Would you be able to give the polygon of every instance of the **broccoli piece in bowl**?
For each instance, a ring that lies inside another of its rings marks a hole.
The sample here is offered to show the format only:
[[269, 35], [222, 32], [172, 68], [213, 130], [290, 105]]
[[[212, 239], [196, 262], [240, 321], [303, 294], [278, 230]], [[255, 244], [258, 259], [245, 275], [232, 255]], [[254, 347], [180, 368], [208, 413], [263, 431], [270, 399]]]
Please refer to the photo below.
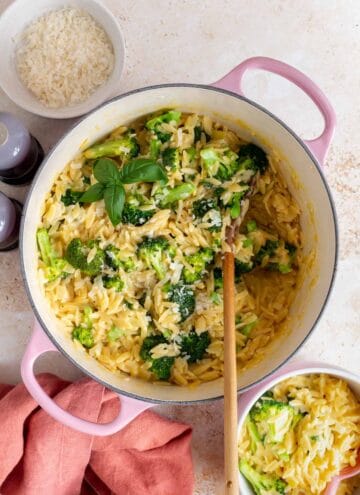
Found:
[[213, 177], [223, 182], [231, 179], [238, 170], [239, 169], [238, 162], [238, 155], [228, 148], [222, 149], [210, 148], [205, 148], [200, 151], [201, 162], [207, 172], [208, 176]]
[[[77, 269], [80, 269], [83, 274], [94, 277], [101, 273], [105, 263], [105, 252], [99, 248], [97, 241], [93, 240], [83, 242], [78, 238], [74, 238], [69, 244], [66, 249], [65, 258], [70, 265]], [[91, 261], [88, 262], [88, 257], [90, 250], [95, 249], [95, 253]]]
[[84, 157], [88, 159], [94, 159], [102, 157], [117, 157], [115, 156], [124, 157], [134, 157], [138, 155], [140, 148], [136, 138], [129, 133], [127, 133], [122, 137], [118, 139], [106, 141], [102, 143], [89, 147], [88, 149], [84, 151]]
[[92, 329], [93, 325], [92, 319], [92, 315], [93, 311], [92, 308], [88, 306], [84, 308], [81, 325], [75, 326], [72, 331], [72, 340], [78, 340], [82, 345], [82, 346], [88, 349], [95, 345]]
[[209, 248], [200, 248], [196, 253], [184, 257], [189, 267], [184, 267], [182, 273], [182, 278], [186, 284], [192, 284], [202, 279], [205, 273], [207, 268], [214, 258], [214, 251]]
[[146, 337], [143, 341], [140, 351], [140, 357], [145, 361], [151, 361], [151, 365], [150, 370], [159, 380], [168, 380], [171, 374], [171, 370], [175, 360], [175, 358], [166, 356], [159, 358], [153, 359], [151, 355], [151, 350], [159, 344], [168, 343], [167, 339], [163, 335], [159, 334], [154, 334]]
[[140, 357], [145, 361], [150, 360], [151, 358], [151, 350], [158, 345], [163, 343], [167, 343], [168, 342], [166, 338], [161, 334], [154, 334], [146, 337], [143, 341], [140, 352]]
[[44, 228], [39, 228], [36, 235], [37, 239], [38, 248], [40, 252], [41, 259], [45, 265], [45, 269], [44, 270], [45, 276], [48, 281], [53, 281], [60, 277], [65, 277], [67, 274], [65, 270], [67, 264], [65, 259], [59, 257], [56, 253], [51, 243], [50, 237], [48, 231]]
[[180, 153], [178, 148], [166, 148], [162, 153], [162, 160], [164, 167], [172, 171], [178, 170], [180, 166]]
[[161, 142], [165, 142], [171, 140], [171, 133], [167, 132], [162, 129], [162, 125], [165, 123], [171, 123], [178, 124], [180, 120], [181, 116], [181, 112], [175, 111], [176, 110], [171, 110], [151, 119], [146, 122], [145, 127], [149, 130], [153, 131]]
[[173, 205], [180, 200], [184, 200], [191, 196], [196, 190], [195, 185], [189, 182], [185, 182], [178, 185], [173, 188], [164, 187], [157, 190], [154, 198], [156, 203], [162, 208], [167, 208]]
[[170, 245], [168, 241], [165, 237], [146, 237], [138, 246], [138, 254], [140, 258], [144, 261], [148, 268], [154, 269], [159, 279], [163, 279], [166, 273], [167, 267], [166, 262], [171, 254], [171, 249]]
[[216, 199], [210, 198], [203, 198], [193, 202], [192, 207], [192, 212], [195, 218], [201, 218], [209, 211], [218, 208], [217, 201]]
[[125, 272], [129, 272], [135, 269], [135, 264], [134, 259], [129, 256], [125, 254], [119, 249], [114, 246], [115, 245], [110, 244], [104, 249], [105, 253], [105, 261], [108, 266], [114, 270], [118, 270], [119, 268], [123, 268]]
[[256, 495], [285, 495], [285, 492], [287, 485], [282, 479], [278, 478], [256, 471], [245, 459], [241, 459], [239, 465], [240, 471], [243, 475], [248, 481], [252, 487]]
[[245, 262], [235, 258], [235, 281], [238, 282], [240, 281], [242, 275], [249, 272], [253, 270], [255, 264], [251, 261]]
[[238, 154], [238, 162], [239, 170], [251, 170], [255, 173], [259, 172], [261, 175], [265, 172], [268, 166], [268, 160], [265, 152], [259, 147], [252, 143], [250, 143], [240, 147]]
[[255, 423], [260, 434], [266, 442], [273, 443], [277, 443], [282, 442], [286, 434], [293, 426], [293, 422], [296, 415], [296, 410], [288, 404], [284, 402], [277, 401], [263, 396], [250, 411], [250, 418]]
[[207, 349], [211, 342], [209, 332], [205, 331], [199, 334], [192, 330], [187, 334], [181, 336], [180, 346], [181, 350], [181, 354], [187, 358], [189, 363], [194, 363], [202, 359], [203, 359]]
[[194, 312], [196, 303], [194, 290], [190, 287], [181, 283], [171, 285], [167, 288], [168, 298], [171, 302], [176, 303], [178, 306], [179, 313], [181, 318], [180, 322], [184, 321]]
[[171, 370], [175, 360], [175, 358], [173, 357], [164, 356], [164, 357], [153, 359], [152, 362], [150, 369], [155, 375], [159, 380], [167, 380], [169, 379], [171, 374]]
[[109, 289], [114, 288], [116, 292], [120, 292], [122, 291], [124, 287], [124, 283], [123, 281], [118, 275], [114, 276], [104, 275], [102, 278], [103, 286], [107, 289]]
[[222, 222], [221, 213], [217, 203], [218, 203], [217, 199], [207, 198], [202, 198], [202, 199], [194, 201], [192, 208], [192, 212], [195, 218], [208, 225], [208, 230], [211, 232], [216, 232], [220, 230], [222, 226]]
[[135, 226], [140, 226], [144, 224], [153, 217], [155, 213], [155, 209], [149, 209], [145, 210], [138, 207], [129, 203], [125, 203], [122, 213], [122, 222], [125, 224], [131, 224]]
[[85, 191], [75, 191], [69, 188], [65, 190], [65, 192], [61, 197], [61, 199], [62, 203], [66, 206], [74, 205], [80, 202], [80, 199], [84, 192]]

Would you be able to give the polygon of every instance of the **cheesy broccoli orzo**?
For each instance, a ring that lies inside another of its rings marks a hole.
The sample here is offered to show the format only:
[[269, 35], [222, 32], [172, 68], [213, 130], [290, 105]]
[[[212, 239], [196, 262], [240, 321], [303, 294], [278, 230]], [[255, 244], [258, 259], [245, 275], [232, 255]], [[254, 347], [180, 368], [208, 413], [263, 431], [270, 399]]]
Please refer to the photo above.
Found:
[[[69, 163], [59, 175], [44, 202], [37, 238], [39, 250], [38, 274], [46, 297], [53, 311], [75, 343], [113, 372], [122, 372], [148, 380], [163, 380], [179, 385], [195, 384], [215, 379], [223, 375], [223, 286], [220, 253], [226, 249], [225, 230], [249, 206], [235, 243], [236, 265], [236, 334], [238, 367], [243, 367], [260, 357], [266, 347], [286, 325], [288, 312], [298, 284], [301, 247], [300, 211], [281, 176], [279, 162], [253, 143], [245, 142], [224, 125], [205, 116], [169, 110], [141, 118], [127, 126], [118, 127], [103, 140], [90, 147]], [[250, 188], [256, 193], [247, 198]]]
[[[360, 402], [345, 381], [326, 374], [310, 374], [297, 376], [286, 379], [260, 397], [247, 416], [239, 438], [239, 469], [253, 487], [255, 494], [292, 495], [322, 495], [327, 485], [344, 467], [356, 465], [360, 444]], [[360, 476], [341, 482], [337, 495], [351, 495], [360, 484]]]

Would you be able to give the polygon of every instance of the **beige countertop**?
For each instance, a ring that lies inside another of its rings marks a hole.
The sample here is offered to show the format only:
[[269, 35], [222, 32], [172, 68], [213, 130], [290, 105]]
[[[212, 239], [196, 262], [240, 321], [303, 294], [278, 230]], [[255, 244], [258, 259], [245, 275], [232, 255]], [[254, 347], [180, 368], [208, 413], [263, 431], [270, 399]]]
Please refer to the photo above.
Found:
[[[342, 366], [354, 372], [360, 372], [360, 164], [360, 141], [359, 137], [360, 107], [360, 10], [357, 0], [306, 0], [300, 3], [287, 0], [205, 0], [198, 2], [187, 0], [154, 0], [150, 2], [138, 0], [105, 0], [106, 4], [117, 17], [125, 35], [127, 52], [124, 74], [119, 83], [119, 93], [147, 85], [170, 82], [210, 83], [218, 79], [247, 57], [257, 55], [274, 57], [294, 65], [315, 80], [331, 100], [337, 113], [338, 126], [324, 171], [334, 197], [340, 228], [340, 251], [337, 277], [328, 305], [313, 334], [295, 358], [308, 358]], [[33, 318], [21, 279], [18, 250], [0, 254], [0, 381], [14, 383], [20, 379], [19, 364], [31, 331]], [[176, 419], [191, 423], [194, 427], [193, 449], [196, 472], [196, 494], [209, 495], [221, 493], [223, 452], [222, 447], [222, 402], [197, 406], [158, 406], [157, 410]], [[321, 118], [311, 102], [296, 88], [274, 76], [261, 72], [245, 76], [246, 95], [273, 111], [303, 137], [315, 137], [321, 130]], [[48, 151], [75, 121], [58, 121], [41, 118], [20, 110], [0, 89], [0, 110], [9, 111], [20, 117]], [[38, 370], [55, 372], [66, 378], [74, 378], [80, 374], [62, 356], [45, 358], [38, 364]], [[22, 201], [26, 197], [27, 187], [9, 187], [0, 183], [0, 190]], [[0, 13], [10, 4], [11, 0], [0, 0]]]

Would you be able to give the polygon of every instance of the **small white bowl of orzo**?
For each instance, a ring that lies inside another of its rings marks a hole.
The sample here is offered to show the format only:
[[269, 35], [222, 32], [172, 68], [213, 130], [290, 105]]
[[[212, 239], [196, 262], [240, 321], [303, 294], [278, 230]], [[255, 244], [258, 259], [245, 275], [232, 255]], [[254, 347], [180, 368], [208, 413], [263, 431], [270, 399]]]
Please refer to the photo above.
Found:
[[[239, 474], [240, 491], [242, 495], [321, 495], [333, 477], [338, 475], [346, 467], [356, 465], [360, 449], [360, 377], [339, 368], [330, 367], [325, 364], [304, 365], [294, 363], [278, 373], [264, 384], [242, 395], [239, 400], [239, 424], [238, 428]], [[342, 481], [336, 495], [354, 495], [360, 493], [360, 476]]]

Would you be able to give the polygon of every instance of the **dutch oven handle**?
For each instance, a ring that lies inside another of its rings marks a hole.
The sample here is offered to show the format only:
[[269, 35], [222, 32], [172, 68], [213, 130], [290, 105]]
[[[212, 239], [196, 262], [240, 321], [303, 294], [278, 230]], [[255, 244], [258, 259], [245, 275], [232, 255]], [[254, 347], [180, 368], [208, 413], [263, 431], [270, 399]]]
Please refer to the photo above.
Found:
[[112, 422], [101, 424], [94, 423], [77, 417], [66, 411], [56, 404], [43, 390], [36, 379], [33, 368], [36, 360], [40, 355], [46, 352], [59, 352], [57, 348], [53, 345], [43, 331], [39, 323], [35, 321], [34, 329], [21, 363], [21, 374], [24, 384], [31, 395], [46, 412], [56, 420], [65, 425], [78, 431], [92, 435], [101, 436], [105, 436], [113, 434], [120, 430], [141, 413], [154, 405], [150, 403], [137, 400], [124, 396], [118, 396], [121, 400], [121, 405], [119, 414]]
[[243, 91], [241, 86], [244, 73], [250, 69], [262, 69], [279, 75], [292, 82], [305, 92], [319, 109], [324, 118], [324, 129], [322, 133], [318, 138], [311, 140], [304, 140], [304, 142], [321, 164], [323, 164], [334, 133], [336, 122], [336, 117], [333, 108], [328, 99], [318, 86], [308, 77], [304, 74], [290, 65], [274, 59], [266, 57], [254, 57], [246, 60], [236, 67], [221, 79], [211, 85], [215, 87], [222, 88], [234, 92], [243, 96]]

